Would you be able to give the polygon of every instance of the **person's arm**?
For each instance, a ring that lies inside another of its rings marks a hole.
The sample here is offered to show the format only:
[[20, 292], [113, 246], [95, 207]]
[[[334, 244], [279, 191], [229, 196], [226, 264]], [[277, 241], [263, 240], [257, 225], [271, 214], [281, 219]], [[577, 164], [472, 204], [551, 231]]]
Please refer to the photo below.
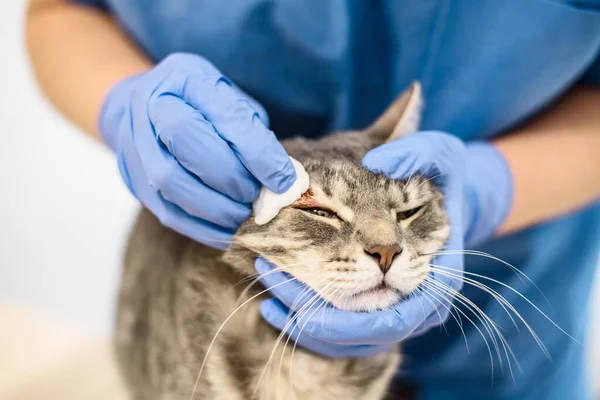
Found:
[[30, 0], [26, 21], [26, 34], [28, 50], [39, 84], [50, 101], [67, 117], [93, 136], [98, 137], [97, 119], [103, 100], [112, 86], [126, 77], [149, 69], [154, 65], [132, 42], [109, 15], [96, 8], [81, 6], [66, 0]]
[[[600, 144], [600, 89], [591, 88], [574, 90], [537, 119], [516, 132], [494, 142], [509, 164], [514, 180], [514, 200], [508, 217], [498, 230], [499, 234], [511, 232], [554, 217], [592, 202], [600, 196], [600, 158], [597, 154]], [[121, 30], [111, 17], [96, 9], [76, 5], [65, 0], [30, 0], [27, 22], [27, 41], [31, 58], [39, 81], [45, 93], [58, 109], [88, 132], [97, 135], [96, 120], [103, 100], [110, 88], [125, 77], [149, 69], [153, 65]]]
[[224, 77], [210, 61], [197, 54], [173, 53], [154, 65], [121, 30], [111, 17], [99, 10], [70, 3], [65, 0], [31, 0], [27, 21], [27, 42], [32, 63], [38, 79], [46, 95], [62, 113], [92, 135], [102, 140], [115, 153], [122, 179], [132, 193], [162, 224], [194, 240], [223, 250], [231, 243], [232, 235], [251, 213], [250, 205], [257, 197], [262, 185], [278, 193], [287, 191], [296, 179], [294, 166], [284, 149], [268, 126], [268, 117], [263, 107]]
[[587, 205], [600, 198], [600, 88], [576, 88], [530, 123], [509, 135], [493, 142], [505, 158], [513, 174], [514, 186], [513, 204], [507, 218], [497, 231], [500, 235], [516, 231], [534, 224], [548, 220]]

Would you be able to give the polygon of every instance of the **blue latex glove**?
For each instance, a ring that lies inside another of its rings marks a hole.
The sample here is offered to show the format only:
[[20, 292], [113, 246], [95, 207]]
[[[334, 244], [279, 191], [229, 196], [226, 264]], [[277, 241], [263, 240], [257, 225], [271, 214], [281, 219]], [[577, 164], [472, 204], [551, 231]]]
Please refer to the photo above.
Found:
[[[374, 149], [364, 157], [363, 163], [366, 168], [394, 179], [403, 179], [415, 174], [424, 174], [433, 178], [445, 195], [445, 202], [450, 221], [451, 234], [445, 250], [459, 251], [464, 249], [464, 242], [479, 243], [488, 238], [505, 219], [512, 200], [512, 177], [503, 157], [495, 148], [486, 143], [474, 143], [467, 146], [459, 139], [449, 134], [437, 132], [420, 132]], [[448, 318], [451, 298], [442, 297], [440, 292], [427, 300], [422, 294], [416, 294], [389, 309], [371, 313], [357, 313], [305, 303], [311, 296], [305, 294], [307, 289], [295, 281], [282, 284], [288, 277], [283, 273], [269, 273], [275, 268], [260, 258], [255, 265], [261, 275], [263, 284], [270, 289], [275, 298], [261, 303], [261, 314], [270, 324], [289, 333], [290, 337], [306, 348], [330, 357], [355, 357], [366, 356], [389, 349], [398, 342], [424, 333], [433, 327], [438, 326]], [[434, 258], [432, 264], [450, 268], [454, 274], [463, 275], [463, 255], [447, 254]], [[461, 280], [432, 272], [433, 279], [458, 291], [462, 288]], [[292, 318], [297, 313], [298, 319]]]
[[104, 140], [117, 154], [120, 172], [130, 191], [165, 225], [195, 240], [217, 248], [226, 248], [233, 233], [250, 214], [250, 204], [258, 195], [261, 184], [278, 193], [286, 191], [295, 182], [295, 171], [285, 151], [272, 132], [266, 127], [268, 120], [267, 114], [259, 104], [233, 85], [210, 63], [201, 57], [188, 54], [173, 54], [149, 71], [120, 82], [108, 94], [99, 117], [99, 129]]

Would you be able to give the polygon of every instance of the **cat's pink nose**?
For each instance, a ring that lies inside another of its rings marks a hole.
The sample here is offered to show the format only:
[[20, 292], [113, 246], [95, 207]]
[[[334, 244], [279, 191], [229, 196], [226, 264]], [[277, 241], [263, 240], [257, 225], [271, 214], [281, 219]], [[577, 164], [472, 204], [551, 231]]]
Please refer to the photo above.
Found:
[[402, 250], [398, 245], [375, 245], [366, 250], [365, 249], [365, 253], [376, 259], [379, 265], [380, 270], [385, 274], [390, 268], [394, 260], [397, 255], [401, 254]]

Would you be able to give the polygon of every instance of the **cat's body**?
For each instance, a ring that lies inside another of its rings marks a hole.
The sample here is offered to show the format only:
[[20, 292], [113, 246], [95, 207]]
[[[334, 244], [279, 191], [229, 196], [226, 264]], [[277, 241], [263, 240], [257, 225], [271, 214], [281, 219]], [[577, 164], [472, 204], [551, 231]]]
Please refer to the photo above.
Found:
[[[246, 275], [221, 260], [222, 252], [194, 242], [166, 229], [148, 211], [143, 211], [137, 223], [126, 258], [125, 285], [121, 299], [117, 337], [119, 360], [136, 400], [180, 400], [189, 399], [207, 349], [222, 322], [242, 303], [263, 289], [260, 284], [240, 298], [249, 281], [244, 284], [239, 283]], [[258, 387], [256, 399], [365, 399], [382, 399], [400, 358], [395, 351], [360, 360], [348, 359], [330, 360], [297, 348], [293, 359], [293, 382], [290, 382], [290, 363], [293, 344], [289, 343], [286, 347], [282, 365], [280, 365], [281, 353], [276, 352]], [[232, 317], [218, 337], [199, 381], [194, 399], [250, 400], [275, 345], [279, 333], [264, 322], [258, 311], [259, 300], [267, 298], [266, 294], [251, 301]]]
[[[400, 361], [398, 348], [371, 357], [355, 359], [330, 359], [297, 347], [292, 356], [293, 342], [285, 346], [286, 338], [276, 347], [279, 332], [264, 322], [258, 310], [260, 302], [268, 297], [267, 293], [251, 298], [265, 289], [259, 283], [245, 291], [255, 273], [254, 260], [260, 256], [281, 267], [311, 287], [337, 307], [358, 311], [387, 308], [416, 289], [428, 273], [428, 253], [438, 250], [449, 236], [441, 193], [427, 179], [416, 177], [407, 183], [393, 181], [363, 169], [360, 162], [365, 153], [414, 120], [403, 114], [408, 102], [405, 95], [369, 131], [338, 134], [316, 141], [294, 139], [283, 143], [289, 154], [303, 163], [311, 179], [311, 188], [296, 206], [283, 209], [273, 221], [260, 226], [249, 220], [240, 228], [230, 249], [225, 253], [192, 241], [164, 227], [147, 211], [143, 211], [132, 233], [127, 251], [119, 307], [116, 340], [118, 359], [135, 400], [239, 399], [378, 400], [385, 398]], [[211, 349], [201, 376], [197, 377], [210, 344], [224, 321], [245, 301], [244, 306], [227, 321]], [[396, 247], [385, 270], [382, 266], [383, 251], [373, 249]], [[327, 291], [319, 284], [324, 277], [337, 288]], [[319, 204], [318, 213], [305, 209]], [[400, 211], [412, 207], [413, 215]]]

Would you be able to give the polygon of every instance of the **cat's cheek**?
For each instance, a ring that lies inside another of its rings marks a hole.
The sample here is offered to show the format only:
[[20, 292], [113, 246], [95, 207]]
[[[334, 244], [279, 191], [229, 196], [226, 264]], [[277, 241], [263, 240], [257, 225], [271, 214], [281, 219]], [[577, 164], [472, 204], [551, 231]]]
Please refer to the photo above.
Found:
[[292, 251], [290, 253], [290, 261], [293, 254], [293, 262], [289, 262], [281, 266], [285, 271], [296, 278], [314, 289], [318, 289], [317, 285], [322, 284], [326, 276], [325, 271], [324, 264], [327, 260], [322, 253], [310, 247], [306, 247], [301, 251], [296, 252]]
[[424, 241], [418, 250], [418, 254], [430, 254], [438, 252], [446, 243], [449, 237], [450, 233], [449, 227], [445, 227], [437, 231], [431, 233], [428, 240]]
[[386, 275], [385, 280], [387, 284], [393, 287], [400, 292], [403, 297], [407, 296], [415, 291], [423, 282], [429, 274], [429, 259], [424, 260], [421, 258], [411, 260], [403, 260], [402, 264], [399, 259], [394, 263]]
[[383, 277], [378, 265], [373, 259], [365, 255], [362, 250], [356, 257], [355, 271], [356, 280], [354, 288], [355, 292], [360, 292], [368, 289], [380, 283]]

